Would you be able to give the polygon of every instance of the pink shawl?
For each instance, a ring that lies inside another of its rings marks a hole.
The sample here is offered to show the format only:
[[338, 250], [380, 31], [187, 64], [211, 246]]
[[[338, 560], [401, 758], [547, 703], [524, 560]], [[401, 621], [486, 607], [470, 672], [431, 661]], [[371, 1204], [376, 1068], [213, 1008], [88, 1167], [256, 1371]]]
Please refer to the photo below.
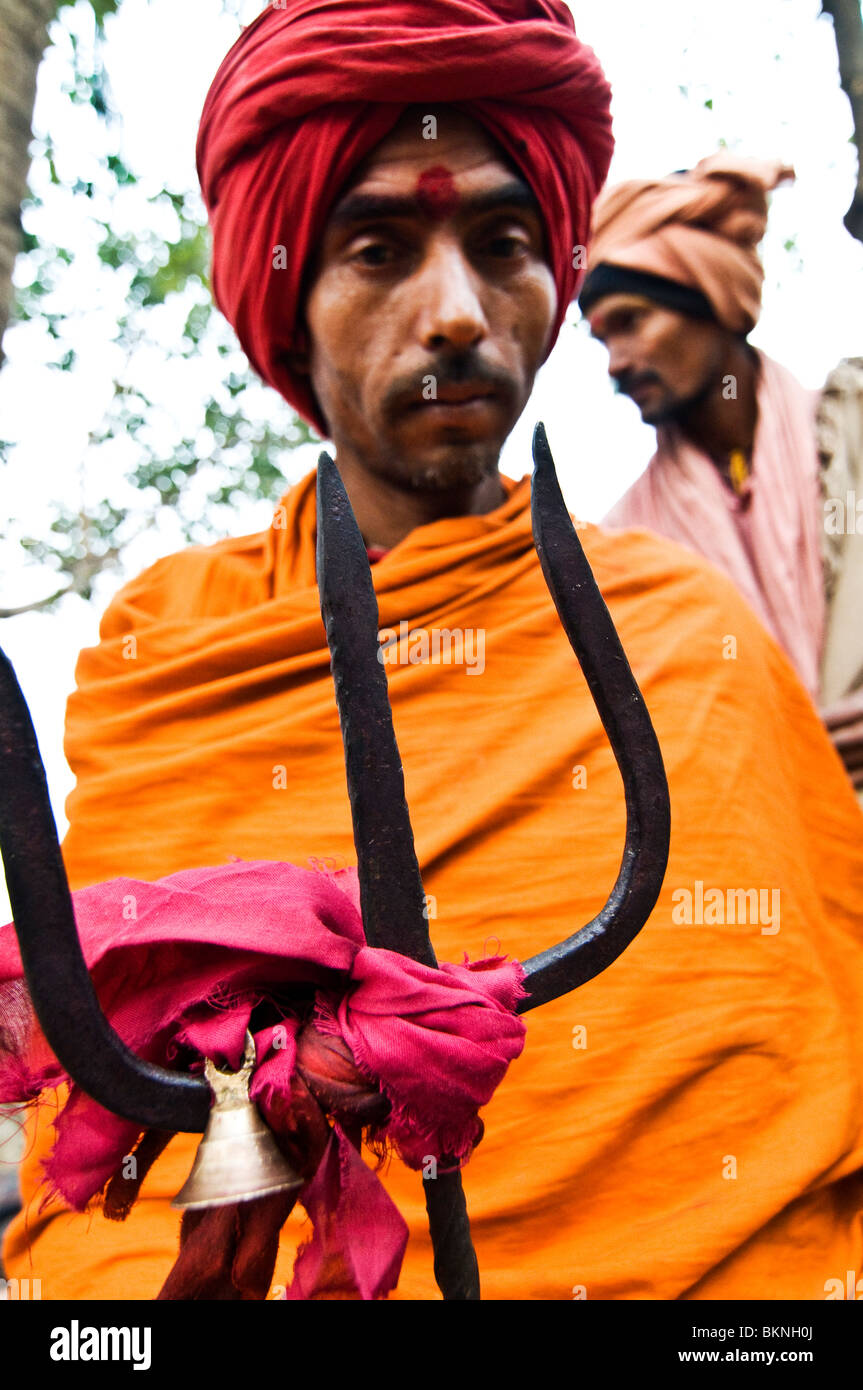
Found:
[[750, 478], [739, 497], [723, 482], [713, 462], [685, 439], [678, 425], [666, 425], [657, 429], [657, 450], [644, 473], [605, 517], [604, 524], [616, 528], [642, 527], [678, 541], [709, 559], [730, 577], [791, 660], [809, 693], [817, 699], [820, 659], [825, 623], [824, 581], [818, 531], [821, 510], [814, 422], [817, 394], [803, 388], [787, 370], [759, 352], [758, 418]]

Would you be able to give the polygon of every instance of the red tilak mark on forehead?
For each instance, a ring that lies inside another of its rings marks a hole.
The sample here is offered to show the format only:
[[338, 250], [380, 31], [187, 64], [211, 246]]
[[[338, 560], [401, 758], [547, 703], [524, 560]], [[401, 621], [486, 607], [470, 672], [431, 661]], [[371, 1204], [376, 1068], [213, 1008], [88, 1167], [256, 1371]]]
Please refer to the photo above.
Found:
[[432, 220], [442, 221], [452, 214], [461, 199], [452, 175], [444, 165], [436, 165], [424, 171], [417, 181], [416, 197], [422, 211]]

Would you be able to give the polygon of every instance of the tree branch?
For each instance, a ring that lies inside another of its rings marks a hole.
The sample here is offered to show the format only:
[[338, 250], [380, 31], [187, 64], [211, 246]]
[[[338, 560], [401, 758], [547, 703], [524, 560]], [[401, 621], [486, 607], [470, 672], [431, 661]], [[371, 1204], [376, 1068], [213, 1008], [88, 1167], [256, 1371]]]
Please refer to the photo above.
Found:
[[27, 181], [30, 164], [29, 146], [38, 67], [44, 50], [48, 43], [48, 25], [56, 10], [56, 0], [31, 0], [28, 5], [15, 0], [0, 0], [0, 367], [3, 363], [2, 338], [7, 324], [12, 297], [12, 271], [21, 242], [20, 205], [27, 192]]
[[0, 607], [0, 620], [15, 617], [25, 613], [46, 608], [74, 589], [73, 583], [58, 590], [49, 596], [15, 608], [4, 609]]
[[844, 220], [845, 228], [857, 239], [863, 243], [863, 17], [859, 0], [822, 0], [822, 11], [832, 18], [839, 62], [840, 82], [850, 102], [854, 126], [854, 140], [858, 156], [858, 174], [855, 194]]

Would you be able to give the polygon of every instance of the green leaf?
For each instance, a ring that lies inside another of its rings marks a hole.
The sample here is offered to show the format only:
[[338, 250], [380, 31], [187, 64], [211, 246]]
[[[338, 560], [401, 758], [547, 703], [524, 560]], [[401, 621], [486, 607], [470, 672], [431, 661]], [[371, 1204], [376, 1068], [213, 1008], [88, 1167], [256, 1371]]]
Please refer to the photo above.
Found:
[[108, 169], [119, 185], [123, 186], [137, 183], [137, 177], [133, 171], [129, 169], [123, 160], [118, 155], [110, 154], [107, 158], [107, 165]]
[[[118, 7], [119, 0], [89, 0], [90, 7], [93, 11], [98, 33], [103, 34], [105, 20], [110, 15], [115, 13]], [[57, 0], [57, 12], [68, 6], [76, 4], [78, 0]]]
[[88, 83], [90, 104], [99, 115], [104, 116], [108, 114], [109, 109], [104, 82], [104, 74], [96, 73], [90, 77]]
[[167, 245], [167, 260], [152, 273], [137, 272], [131, 290], [143, 308], [163, 303], [168, 296], [184, 289], [189, 281], [196, 279], [202, 283], [206, 281], [209, 245], [205, 227], [194, 225], [193, 233]]
[[130, 236], [120, 236], [108, 229], [106, 235], [97, 248], [97, 253], [100, 260], [113, 269], [117, 269], [121, 266], [136, 260], [137, 239]]
[[108, 16], [116, 12], [118, 6], [119, 0], [89, 0], [95, 16], [97, 25], [100, 30], [103, 29], [105, 20]]
[[183, 336], [195, 349], [199, 344], [211, 320], [213, 306], [210, 302], [194, 304], [188, 313], [183, 330]]

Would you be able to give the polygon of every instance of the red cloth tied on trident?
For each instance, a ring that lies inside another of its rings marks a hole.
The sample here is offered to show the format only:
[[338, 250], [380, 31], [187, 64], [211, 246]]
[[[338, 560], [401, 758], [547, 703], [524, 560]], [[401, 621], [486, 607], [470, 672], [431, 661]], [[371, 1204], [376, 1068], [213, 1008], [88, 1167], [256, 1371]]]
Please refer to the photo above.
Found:
[[398, 122], [407, 106], [420, 105], [432, 115], [444, 104], [453, 104], [483, 125], [524, 174], [542, 208], [558, 298], [557, 318], [548, 345], [549, 353], [583, 272], [584, 257], [573, 250], [587, 244], [591, 206], [606, 177], [612, 152], [609, 87], [594, 52], [576, 38], [572, 15], [562, 0], [305, 0], [287, 0], [283, 7], [268, 6], [243, 32], [219, 68], [204, 106], [197, 147], [198, 172], [213, 231], [213, 293], [257, 372], [325, 435], [327, 431], [306, 377], [291, 370], [285, 354], [305, 347], [302, 298], [330, 208], [352, 172]]
[[[187, 1068], [207, 1055], [235, 1070], [242, 1061], [245, 1033], [255, 1006], [269, 1001], [283, 1021], [254, 1031], [257, 1061], [249, 1093], [277, 1135], [290, 1122], [289, 1105], [297, 1057], [296, 1037], [314, 991], [314, 1027], [345, 1041], [360, 1073], [379, 1087], [392, 1106], [380, 1133], [408, 1165], [419, 1170], [429, 1157], [464, 1163], [483, 1132], [477, 1111], [489, 1101], [510, 1063], [522, 1050], [526, 1026], [513, 1010], [523, 994], [521, 966], [498, 957], [463, 965], [443, 964], [436, 970], [364, 943], [355, 870], [326, 875], [281, 863], [241, 863], [177, 873], [152, 883], [120, 878], [72, 895], [82, 948], [103, 1010], [123, 1041], [141, 1057], [158, 1065]], [[375, 1298], [395, 1288], [407, 1239], [407, 1224], [337, 1122], [320, 1168], [299, 1195], [315, 1226], [312, 1240], [299, 1252], [290, 1298], [314, 1293], [320, 1272], [335, 1254], [360, 1297]], [[56, 1142], [45, 1172], [50, 1186], [79, 1212], [117, 1174], [139, 1138], [140, 1126], [109, 1113], [72, 1084], [56, 1125]], [[11, 924], [0, 931], [0, 1103], [28, 1100], [70, 1079], [53, 1056], [26, 1001], [18, 945]]]

